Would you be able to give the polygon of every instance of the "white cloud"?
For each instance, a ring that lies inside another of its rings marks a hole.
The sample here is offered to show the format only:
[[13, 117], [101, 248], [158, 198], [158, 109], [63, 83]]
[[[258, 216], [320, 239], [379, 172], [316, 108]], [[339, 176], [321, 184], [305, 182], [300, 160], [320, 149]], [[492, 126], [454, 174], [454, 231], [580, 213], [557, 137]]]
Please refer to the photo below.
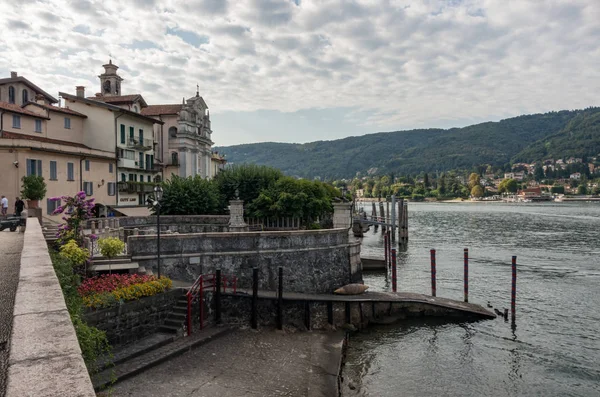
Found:
[[[110, 53], [124, 78], [123, 93], [141, 92], [149, 103], [176, 103], [193, 94], [197, 83], [213, 113], [264, 109], [293, 112], [303, 109], [353, 108], [371, 116], [362, 119], [365, 132], [418, 127], [505, 115], [598, 105], [597, 94], [600, 90], [600, 2], [596, 0], [472, 0], [456, 1], [434, 0], [301, 0], [256, 0], [228, 2], [220, 0], [137, 0], [131, 3], [114, 0], [55, 0], [48, 2], [0, 0], [3, 17], [0, 23], [0, 78], [15, 69], [52, 93], [60, 91], [74, 92], [74, 85], [86, 85], [90, 95], [99, 89], [97, 78]], [[166, 32], [192, 32], [183, 38]]]

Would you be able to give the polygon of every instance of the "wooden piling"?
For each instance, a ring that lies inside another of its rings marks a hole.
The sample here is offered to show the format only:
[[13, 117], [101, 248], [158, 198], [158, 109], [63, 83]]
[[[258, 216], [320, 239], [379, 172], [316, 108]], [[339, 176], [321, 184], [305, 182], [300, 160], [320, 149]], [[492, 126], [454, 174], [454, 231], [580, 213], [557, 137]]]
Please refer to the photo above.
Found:
[[372, 202], [372, 219], [370, 220], [376, 221], [377, 219], [377, 210], [375, 202]]
[[258, 268], [253, 268], [253, 281], [252, 286], [253, 290], [251, 306], [251, 325], [253, 329], [257, 329], [257, 314], [258, 292]]
[[387, 233], [385, 233], [384, 236], [384, 256], [386, 268], [386, 270], [389, 264], [388, 251], [389, 242]]
[[436, 297], [436, 252], [435, 248], [430, 250], [431, 260], [431, 280], [432, 296]]
[[391, 251], [391, 255], [392, 273], [392, 290], [393, 292], [397, 292], [397, 273], [396, 254], [396, 250], [394, 247]]
[[512, 277], [511, 300], [511, 313], [512, 321], [514, 324], [516, 317], [516, 291], [517, 269], [517, 258], [516, 256], [512, 256]]
[[468, 248], [465, 248], [464, 251], [464, 302], [468, 302], [468, 263], [469, 259], [468, 252]]
[[283, 267], [279, 266], [278, 269], [278, 290], [277, 313], [277, 328], [282, 331], [283, 325], [283, 295], [282, 297], [283, 291]]

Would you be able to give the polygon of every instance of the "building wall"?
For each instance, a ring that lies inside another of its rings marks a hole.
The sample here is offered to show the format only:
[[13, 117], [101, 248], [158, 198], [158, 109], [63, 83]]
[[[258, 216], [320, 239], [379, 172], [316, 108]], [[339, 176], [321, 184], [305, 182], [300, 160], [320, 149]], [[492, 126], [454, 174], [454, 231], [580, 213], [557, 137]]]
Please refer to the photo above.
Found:
[[[77, 143], [84, 144], [84, 126], [85, 118], [73, 115], [68, 115], [64, 113], [56, 112], [48, 112], [50, 113], [49, 117], [51, 118], [47, 123], [47, 136], [48, 138], [60, 140]], [[70, 129], [65, 128], [65, 118], [70, 118]], [[33, 106], [28, 107], [33, 109]]]
[[21, 82], [12, 83], [4, 84], [0, 86], [0, 101], [9, 103], [9, 86], [13, 86], [15, 89], [15, 104], [19, 105], [23, 105], [22, 96], [22, 91], [25, 90], [28, 92], [28, 101], [35, 101], [35, 92]]
[[83, 144], [89, 147], [96, 149], [114, 153], [116, 146], [114, 120], [115, 115], [111, 110], [74, 101], [65, 100], [67, 106], [71, 109], [87, 116], [84, 123], [84, 129]]
[[[21, 114], [4, 111], [2, 114], [2, 128], [4, 131], [27, 135], [38, 136], [45, 136], [47, 132], [47, 119], [38, 119], [42, 121], [42, 133], [35, 133], [35, 117]], [[20, 128], [13, 128], [13, 115], [20, 117]]]

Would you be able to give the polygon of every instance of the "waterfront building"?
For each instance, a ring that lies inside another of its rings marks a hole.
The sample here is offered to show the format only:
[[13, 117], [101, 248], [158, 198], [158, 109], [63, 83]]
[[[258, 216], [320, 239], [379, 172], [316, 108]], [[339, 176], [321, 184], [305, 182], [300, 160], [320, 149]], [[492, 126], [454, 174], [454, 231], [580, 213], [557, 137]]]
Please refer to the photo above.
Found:
[[48, 200], [53, 196], [73, 195], [82, 190], [86, 191], [102, 207], [116, 204], [116, 185], [110, 181], [115, 173], [114, 162], [114, 151], [106, 151], [86, 145], [83, 132], [88, 116], [72, 109], [54, 106], [58, 101], [37, 86], [15, 72], [11, 72], [11, 78], [0, 80], [0, 160], [0, 193], [8, 197], [10, 205], [9, 212], [13, 211], [12, 205], [22, 189], [22, 177], [30, 175], [40, 175], [44, 177], [47, 187], [46, 198], [38, 203], [44, 218], [57, 220], [55, 216], [50, 215], [61, 202]]
[[154, 125], [162, 125], [163, 121], [143, 115], [140, 111], [148, 105], [140, 94], [120, 95], [122, 78], [117, 74], [117, 66], [110, 62], [104, 66], [105, 72], [99, 76], [101, 92], [92, 97], [86, 97], [84, 87], [80, 86], [76, 87], [76, 96], [61, 92], [60, 94], [70, 108], [88, 116], [84, 131], [85, 141], [89, 146], [113, 153], [117, 170], [110, 181], [117, 184], [117, 206], [146, 206], [146, 201], [153, 193], [153, 188], [156, 183], [162, 181], [162, 167], [155, 154], [156, 139], [154, 133]]

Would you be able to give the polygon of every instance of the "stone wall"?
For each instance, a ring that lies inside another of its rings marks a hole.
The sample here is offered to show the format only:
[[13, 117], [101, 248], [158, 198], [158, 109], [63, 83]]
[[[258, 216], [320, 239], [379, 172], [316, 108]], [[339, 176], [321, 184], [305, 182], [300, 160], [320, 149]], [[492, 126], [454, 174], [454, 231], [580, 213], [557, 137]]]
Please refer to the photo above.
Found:
[[[229, 215], [199, 215], [195, 216], [171, 215], [164, 215], [160, 217], [161, 227], [161, 231], [165, 232], [169, 230], [173, 232], [184, 233], [223, 232], [228, 231]], [[156, 216], [133, 216], [133, 217], [99, 218], [88, 220], [85, 227], [91, 229], [91, 223], [95, 222], [96, 226], [116, 228], [123, 227], [127, 236], [132, 234], [133, 229], [138, 228], [142, 234], [146, 230], [156, 233]], [[109, 224], [111, 222], [117, 222], [117, 225]]]
[[164, 322], [179, 298], [185, 293], [183, 289], [175, 288], [165, 293], [143, 298], [139, 300], [128, 302], [115, 307], [85, 312], [84, 319], [88, 324], [106, 332], [110, 345], [116, 345], [123, 344], [132, 342], [142, 338], [156, 331]]
[[[252, 269], [256, 266], [259, 270], [259, 289], [275, 290], [277, 286], [277, 268], [283, 266], [287, 285], [286, 291], [297, 292], [328, 293], [352, 280], [357, 281], [362, 279], [362, 270], [360, 264], [352, 264], [351, 259], [359, 255], [360, 246], [349, 242], [348, 229], [327, 229], [323, 230], [267, 232], [213, 233], [161, 236], [161, 273], [177, 280], [194, 281], [200, 274], [211, 273], [220, 268], [224, 275], [232, 274], [238, 277], [238, 287], [243, 288], [252, 288]], [[156, 236], [130, 236], [128, 243], [128, 252], [137, 263], [156, 272]]]
[[63, 295], [50, 258], [40, 224], [31, 217], [27, 222], [21, 259], [19, 282], [15, 299], [8, 374], [7, 397], [34, 396], [96, 396], [86, 368], [71, 319], [66, 307]]

